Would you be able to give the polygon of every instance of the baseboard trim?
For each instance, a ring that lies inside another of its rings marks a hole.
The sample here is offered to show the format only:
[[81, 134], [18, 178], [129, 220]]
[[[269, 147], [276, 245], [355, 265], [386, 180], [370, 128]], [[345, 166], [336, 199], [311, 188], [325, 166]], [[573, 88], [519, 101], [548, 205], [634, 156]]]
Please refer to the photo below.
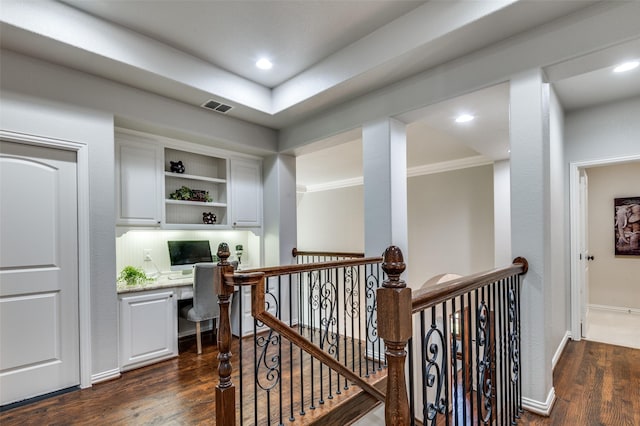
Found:
[[640, 315], [640, 309], [636, 308], [624, 307], [607, 305], [591, 304], [587, 305], [588, 310], [604, 311], [611, 312]]
[[555, 400], [555, 390], [553, 386], [549, 392], [546, 401], [542, 402], [528, 398], [524, 397], [522, 399], [522, 404], [524, 409], [528, 411], [532, 412], [536, 414], [548, 417], [553, 407]]
[[94, 374], [91, 377], [91, 383], [94, 384], [110, 380], [119, 378], [121, 375], [120, 369], [113, 369], [111, 370], [105, 371], [100, 373]]
[[567, 330], [561, 341], [552, 359], [552, 371], [554, 370], [556, 365], [564, 350], [568, 341], [571, 337], [571, 332]]

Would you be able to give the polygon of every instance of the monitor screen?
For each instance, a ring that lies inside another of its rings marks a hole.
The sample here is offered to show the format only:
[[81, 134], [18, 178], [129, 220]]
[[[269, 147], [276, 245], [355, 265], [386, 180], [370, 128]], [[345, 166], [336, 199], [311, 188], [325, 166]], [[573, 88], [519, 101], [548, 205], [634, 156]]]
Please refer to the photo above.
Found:
[[212, 254], [210, 248], [209, 240], [201, 240], [199, 241], [168, 241], [168, 246], [171, 266], [171, 270], [181, 270], [190, 269], [195, 263], [206, 262], [213, 262]]

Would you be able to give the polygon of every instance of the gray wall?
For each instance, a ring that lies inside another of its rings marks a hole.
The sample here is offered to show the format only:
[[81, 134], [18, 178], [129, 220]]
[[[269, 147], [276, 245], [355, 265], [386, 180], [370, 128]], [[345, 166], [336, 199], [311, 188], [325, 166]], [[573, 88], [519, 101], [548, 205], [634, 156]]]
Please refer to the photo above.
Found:
[[[441, 173], [412, 177], [407, 180], [409, 248], [406, 258], [408, 285], [417, 289], [427, 280], [437, 274], [449, 272], [464, 275], [492, 268], [494, 263], [493, 204], [493, 167], [490, 165]], [[298, 247], [302, 249], [317, 250], [362, 251], [364, 246], [364, 215], [363, 186], [303, 194], [298, 195]]]
[[569, 163], [614, 158], [640, 154], [640, 96], [626, 100], [571, 112], [565, 115], [565, 160]]
[[614, 227], [614, 198], [627, 197], [631, 196], [640, 197], [640, 161], [626, 164], [602, 167], [596, 167], [588, 169], [588, 219], [589, 251], [596, 259], [590, 262], [589, 271], [589, 304], [640, 309], [640, 257], [628, 256], [615, 256], [613, 231]]
[[564, 126], [564, 117], [562, 108], [553, 90], [550, 91], [550, 163], [549, 167], [550, 173], [550, 213], [549, 217], [550, 235], [550, 268], [552, 304], [551, 333], [551, 343], [548, 350], [555, 352], [562, 343], [563, 339], [570, 327], [570, 280], [567, 254], [565, 250], [565, 240], [568, 244], [569, 239], [565, 239], [565, 231], [568, 227], [565, 214], [565, 199], [569, 195], [564, 190], [564, 177], [566, 173], [564, 158], [563, 138]]
[[409, 178], [408, 187], [409, 254], [407, 259], [409, 284], [414, 288], [418, 288], [431, 277], [443, 273], [450, 273], [465, 275], [493, 268], [494, 264], [493, 187], [493, 167], [489, 165], [480, 167], [470, 168]]
[[360, 185], [327, 191], [301, 193], [297, 194], [297, 206], [298, 230], [297, 247], [301, 250], [364, 252], [364, 187]]
[[3, 72], [2, 87], [1, 119], [0, 127], [4, 130], [84, 143], [88, 145], [89, 160], [90, 257], [91, 326], [92, 374], [118, 369], [117, 310], [115, 284], [116, 277], [115, 264], [114, 159], [113, 116], [107, 113], [74, 107], [69, 105], [52, 101], [31, 98], [6, 90], [4, 83], [5, 74]]
[[114, 120], [129, 124], [140, 130], [158, 130], [166, 136], [185, 138], [193, 142], [255, 154], [276, 152], [276, 131], [229, 117], [216, 115], [202, 109], [49, 63], [3, 50], [1, 56], [0, 88], [2, 92], [0, 129], [87, 143], [89, 148], [90, 234], [90, 266], [92, 353], [92, 375], [109, 374], [118, 369], [118, 349], [115, 242]]

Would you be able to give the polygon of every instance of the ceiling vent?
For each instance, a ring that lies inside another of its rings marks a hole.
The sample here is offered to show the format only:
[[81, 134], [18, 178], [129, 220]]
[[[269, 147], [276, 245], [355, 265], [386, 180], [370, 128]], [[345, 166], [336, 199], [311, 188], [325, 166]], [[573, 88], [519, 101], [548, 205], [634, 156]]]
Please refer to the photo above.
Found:
[[221, 103], [210, 99], [208, 101], [201, 105], [202, 107], [221, 113], [226, 113], [232, 109], [232, 106]]

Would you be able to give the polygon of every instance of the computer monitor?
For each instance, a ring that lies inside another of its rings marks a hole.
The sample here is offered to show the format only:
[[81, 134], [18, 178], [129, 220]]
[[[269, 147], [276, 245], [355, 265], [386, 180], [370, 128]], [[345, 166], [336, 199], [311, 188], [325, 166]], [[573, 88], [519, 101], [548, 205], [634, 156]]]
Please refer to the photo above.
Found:
[[191, 272], [194, 264], [202, 262], [213, 262], [212, 254], [210, 248], [209, 240], [200, 240], [198, 241], [168, 241], [168, 245], [171, 269], [173, 271], [183, 271], [183, 274], [187, 274]]

